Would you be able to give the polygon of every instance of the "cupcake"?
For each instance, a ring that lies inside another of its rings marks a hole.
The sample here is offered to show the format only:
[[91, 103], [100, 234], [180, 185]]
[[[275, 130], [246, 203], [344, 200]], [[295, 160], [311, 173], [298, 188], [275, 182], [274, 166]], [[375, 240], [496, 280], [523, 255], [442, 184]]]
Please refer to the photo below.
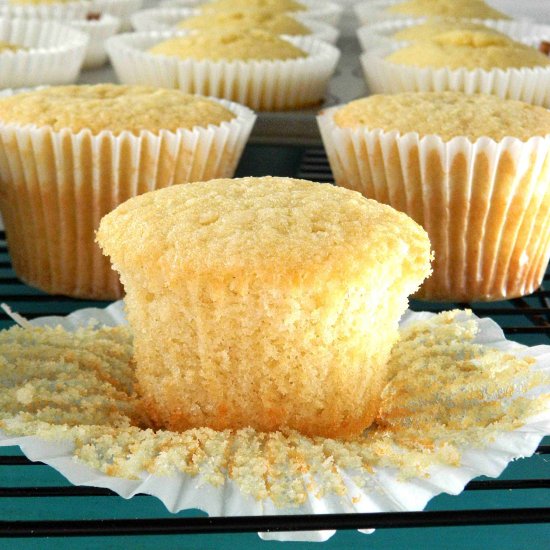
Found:
[[297, 109], [318, 104], [323, 100], [328, 82], [333, 73], [340, 54], [335, 47], [310, 37], [295, 37], [279, 36], [257, 29], [251, 29], [246, 31], [228, 32], [189, 33], [184, 31], [137, 33], [116, 36], [107, 41], [107, 50], [120, 81], [130, 84], [152, 83], [162, 87], [178, 88], [188, 93], [197, 93], [233, 100], [258, 110], [280, 110]]
[[361, 62], [369, 88], [372, 93], [393, 93], [405, 91], [443, 91], [447, 90], [498, 95], [502, 98], [517, 99], [539, 105], [550, 105], [550, 59], [536, 49], [493, 32], [460, 29], [439, 34], [428, 40], [411, 43], [405, 46], [399, 43], [394, 46], [372, 50], [361, 56]]
[[301, 180], [265, 177], [210, 181], [156, 191], [130, 200], [102, 219], [96, 238], [125, 283], [127, 313], [134, 335], [136, 374], [146, 409], [159, 427], [177, 430], [206, 426], [218, 430], [252, 427], [263, 432], [293, 428], [311, 436], [348, 437], [361, 433], [374, 419], [387, 375], [386, 368], [391, 347], [398, 338], [398, 320], [407, 307], [407, 298], [430, 272], [430, 246], [425, 232], [407, 216], [351, 191]]
[[131, 15], [138, 11], [141, 7], [143, 3], [143, 0], [92, 0], [93, 12], [102, 15], [110, 15], [119, 19], [120, 21], [120, 27], [123, 31], [127, 31], [131, 30]]
[[206, 13], [223, 11], [224, 10], [247, 9], [267, 9], [274, 13], [305, 11], [308, 8], [303, 4], [294, 0], [212, 0], [200, 5], [199, 10]]
[[371, 0], [367, 2], [361, 2], [354, 6], [355, 11], [361, 22], [365, 24], [392, 19], [396, 17], [437, 17], [473, 19], [510, 19], [509, 16], [491, 7], [482, 0], [410, 0], [402, 2], [391, 0]]
[[417, 297], [425, 299], [452, 301], [486, 301], [513, 298], [531, 293], [540, 285], [550, 254], [550, 227], [547, 214], [550, 207], [549, 173], [550, 157], [550, 112], [540, 107], [486, 95], [467, 95], [455, 92], [432, 93], [428, 92], [373, 96], [325, 111], [317, 118], [336, 182], [403, 211], [423, 226], [429, 234], [435, 254], [434, 273], [423, 285]]
[[76, 30], [68, 28], [58, 22], [35, 19], [13, 18], [0, 18], [0, 88], [21, 87], [34, 86], [44, 84], [65, 84], [74, 82], [78, 77], [86, 50], [88, 40], [86, 35]]
[[0, 0], [0, 14], [12, 17], [20, 17], [38, 19], [48, 19], [62, 21], [72, 19], [80, 19], [85, 18], [87, 13], [92, 9], [92, 2], [89, 0]]
[[8, 245], [16, 274], [24, 281], [49, 293], [96, 299], [114, 299], [121, 297], [121, 287], [117, 276], [94, 242], [94, 233], [102, 216], [130, 197], [157, 188], [211, 177], [232, 175], [255, 118], [248, 109], [231, 103], [187, 95], [175, 90], [102, 84], [95, 86], [70, 86], [46, 88], [0, 98], [0, 151], [3, 191], [0, 195], [0, 206], [6, 229]]
[[158, 8], [139, 11], [131, 17], [132, 24], [137, 31], [159, 31], [183, 29], [202, 32], [218, 29], [238, 31], [243, 29], [256, 28], [275, 34], [282, 34], [294, 36], [311, 35], [330, 44], [336, 43], [339, 35], [338, 29], [326, 23], [304, 16], [299, 11], [291, 14], [281, 13], [274, 13], [265, 9], [226, 10], [215, 13], [204, 14], [188, 8]]

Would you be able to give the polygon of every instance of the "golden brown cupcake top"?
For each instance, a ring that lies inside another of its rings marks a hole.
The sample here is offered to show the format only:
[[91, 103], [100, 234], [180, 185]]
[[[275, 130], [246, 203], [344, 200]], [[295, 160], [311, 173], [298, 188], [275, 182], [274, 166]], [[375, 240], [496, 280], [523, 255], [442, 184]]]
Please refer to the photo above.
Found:
[[416, 42], [387, 56], [385, 60], [398, 64], [420, 67], [459, 69], [458, 68], [491, 70], [497, 68], [505, 69], [510, 68], [533, 67], [549, 65], [550, 59], [537, 50], [515, 41], [503, 35], [498, 35], [491, 31], [455, 30], [439, 34], [428, 41]]
[[106, 129], [116, 134], [127, 131], [137, 134], [144, 129], [157, 134], [162, 130], [192, 129], [197, 126], [217, 125], [235, 118], [235, 114], [214, 100], [182, 93], [178, 90], [166, 89], [144, 86], [130, 86], [110, 84], [102, 84], [91, 86], [61, 86], [17, 94], [0, 99], [0, 123], [6, 123], [22, 125], [32, 124], [40, 127], [47, 126], [56, 131], [67, 128], [75, 133], [88, 128], [94, 135]]
[[172, 38], [158, 44], [149, 49], [150, 53], [154, 54], [179, 57], [183, 59], [191, 59], [202, 60], [206, 59], [215, 61], [222, 60], [230, 61], [235, 60], [282, 60], [303, 58], [308, 55], [299, 48], [274, 34], [257, 29], [251, 29], [246, 31], [224, 32], [207, 32]]
[[301, 11], [307, 9], [304, 5], [294, 0], [214, 0], [200, 6], [201, 11], [207, 12], [223, 10], [248, 9], [268, 9], [273, 12], [286, 12]]
[[488, 19], [510, 19], [506, 15], [492, 8], [481, 0], [408, 0], [397, 4], [389, 6], [386, 10], [389, 13], [413, 16], [435, 16]]
[[497, 35], [504, 36], [503, 34], [484, 25], [463, 19], [447, 18], [431, 18], [420, 24], [407, 27], [393, 34], [392, 38], [396, 40], [409, 41], [417, 41], [430, 40], [439, 35], [451, 31], [460, 30], [483, 31], [489, 33], [493, 33]]
[[204, 14], [191, 17], [180, 22], [176, 27], [184, 29], [207, 31], [215, 29], [223, 29], [224, 31], [237, 31], [245, 29], [257, 28], [274, 34], [305, 35], [311, 34], [310, 29], [292, 17], [283, 13], [275, 13], [269, 10], [263, 9], [249, 9], [245, 10], [230, 10], [213, 13]]
[[128, 200], [102, 219], [96, 238], [118, 271], [132, 272], [137, 277], [162, 277], [172, 280], [187, 280], [186, 273], [209, 273], [217, 280], [229, 280], [234, 275], [258, 276], [265, 283], [275, 277], [292, 285], [300, 277], [302, 281], [312, 277], [331, 274], [331, 278], [349, 277], [351, 283], [364, 272], [365, 265], [387, 261], [391, 256], [405, 259], [411, 277], [416, 273], [423, 278], [429, 269], [429, 243], [424, 230], [404, 214], [347, 189], [300, 180], [276, 177], [222, 179], [176, 186], [145, 194]]
[[495, 96], [478, 94], [468, 95], [458, 92], [408, 92], [389, 95], [375, 95], [354, 101], [336, 111], [333, 118], [336, 125], [343, 128], [352, 128], [381, 129], [387, 132], [396, 130], [403, 134], [416, 131], [420, 136], [429, 135], [437, 135], [446, 141], [458, 136], [464, 136], [473, 141], [484, 136], [499, 141], [508, 135], [525, 141], [534, 136], [544, 136], [550, 134], [550, 110], [518, 101], [501, 99]]

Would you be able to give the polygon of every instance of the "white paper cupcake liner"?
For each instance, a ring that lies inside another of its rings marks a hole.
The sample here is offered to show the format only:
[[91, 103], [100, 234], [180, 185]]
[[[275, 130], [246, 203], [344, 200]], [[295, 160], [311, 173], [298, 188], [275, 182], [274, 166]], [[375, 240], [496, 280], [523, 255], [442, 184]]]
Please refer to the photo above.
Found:
[[89, 12], [92, 4], [88, 1], [83, 1], [77, 0], [73, 2], [68, 2], [36, 4], [10, 4], [8, 0], [0, 0], [0, 16], [55, 20], [60, 22], [71, 19], [84, 19]]
[[[356, 3], [353, 8], [355, 13], [362, 25], [368, 25], [379, 22], [392, 20], [398, 18], [402, 18], [404, 14], [393, 13], [385, 11], [389, 7], [396, 4], [402, 3], [405, 0], [369, 0]], [[498, 5], [493, 5], [494, 8], [511, 17], [505, 12], [500, 9]], [[521, 18], [525, 20], [530, 20], [526, 17]]]
[[0, 18], [0, 39], [9, 42], [23, 46], [29, 50], [8, 51], [0, 53], [0, 88], [33, 86], [43, 84], [68, 84], [76, 81], [82, 65], [88, 42], [88, 37], [83, 33], [53, 21], [45, 21], [36, 19], [8, 18]]
[[468, 94], [481, 93], [495, 95], [501, 98], [519, 100], [536, 105], [550, 107], [550, 66], [526, 68], [495, 69], [491, 70], [475, 69], [422, 68], [394, 63], [386, 60], [387, 56], [403, 46], [403, 43], [397, 43], [390, 47], [374, 49], [361, 55], [360, 61], [370, 93], [396, 93], [408, 91], [460, 91]]
[[[300, 3], [306, 7], [306, 10], [292, 13], [300, 14], [312, 19], [318, 20], [333, 26], [337, 27], [340, 21], [344, 8], [335, 2], [324, 0], [300, 0]], [[160, 2], [160, 7], [200, 7], [201, 4], [206, 4], [206, 0], [164, 0]]]
[[84, 69], [96, 68], [103, 65], [107, 59], [107, 53], [105, 49], [105, 40], [117, 33], [120, 26], [120, 18], [107, 14], [103, 14], [99, 20], [74, 20], [66, 23], [89, 36], [89, 40], [83, 65]]
[[[367, 51], [377, 48], [390, 48], [400, 41], [393, 39], [394, 34], [404, 29], [424, 23], [428, 18], [403, 18], [380, 22], [362, 26], [357, 29], [357, 37], [363, 51]], [[536, 47], [540, 42], [550, 40], [550, 25], [542, 25], [534, 24], [529, 21], [518, 21], [483, 19], [470, 19], [469, 22], [480, 24], [496, 30], [509, 36], [513, 39]]]
[[[18, 445], [30, 460], [44, 462], [58, 471], [73, 484], [107, 488], [128, 499], [138, 494], [148, 494], [159, 498], [171, 513], [191, 508], [203, 510], [212, 516], [227, 516], [322, 513], [381, 512], [422, 510], [432, 498], [442, 493], [459, 494], [470, 480], [480, 475], [498, 477], [511, 460], [532, 455], [544, 436], [550, 433], [550, 408], [547, 408], [512, 431], [499, 433], [494, 439], [489, 439], [483, 448], [462, 446], [461, 464], [457, 466], [431, 466], [428, 477], [421, 473], [415, 478], [403, 480], [395, 468], [378, 467], [364, 478], [365, 485], [360, 485], [353, 471], [339, 471], [346, 485], [347, 494], [342, 496], [310, 494], [306, 502], [297, 508], [277, 509], [270, 500], [258, 501], [243, 493], [232, 479], [227, 478], [222, 486], [214, 487], [199, 476], [192, 477], [179, 472], [169, 476], [160, 476], [143, 473], [140, 479], [132, 480], [108, 476], [73, 459], [73, 443], [69, 441], [47, 441], [34, 436], [17, 437], [0, 431], [0, 446]], [[531, 348], [506, 340], [499, 326], [490, 319], [477, 319], [479, 331], [474, 342], [520, 357], [534, 357], [533, 371], [545, 373], [550, 372], [550, 346], [538, 346]], [[91, 308], [78, 311], [66, 317], [47, 317], [30, 321], [33, 326], [61, 326], [68, 330], [87, 326], [92, 320], [108, 326], [115, 326], [126, 323], [122, 303], [118, 302], [103, 310]], [[335, 531], [309, 531], [289, 533], [261, 533], [260, 537], [270, 540], [293, 541], [326, 541]], [[407, 312], [400, 323], [402, 327], [433, 318], [435, 314]], [[550, 391], [548, 384], [533, 391], [539, 394]]]
[[336, 183], [358, 191], [368, 197], [390, 205], [408, 214], [427, 230], [435, 255], [434, 272], [421, 288], [419, 296], [426, 299], [458, 301], [495, 300], [531, 294], [540, 285], [550, 254], [550, 181], [548, 174], [550, 159], [550, 136], [532, 138], [526, 142], [508, 136], [498, 143], [489, 138], [479, 138], [475, 143], [462, 136], [445, 142], [438, 136], [419, 137], [417, 133], [400, 134], [396, 131], [339, 128], [332, 119], [338, 106], [323, 112], [317, 119]]
[[[144, 10], [137, 12], [131, 16], [131, 22], [134, 29], [139, 32], [178, 30], [176, 25], [181, 21], [199, 14], [198, 10], [189, 8], [175, 7], [177, 8], [156, 8]], [[335, 44], [339, 36], [339, 32], [337, 28], [322, 22], [301, 15], [297, 14], [292, 14], [292, 16], [309, 28], [313, 37], [331, 44]]]
[[166, 31], [125, 34], [112, 37], [106, 43], [106, 48], [118, 78], [124, 84], [147, 84], [170, 88], [178, 88], [188, 93], [195, 93], [228, 99], [248, 106], [256, 110], [290, 110], [320, 104], [324, 97], [328, 83], [334, 71], [340, 55], [337, 48], [311, 37], [283, 37], [309, 54], [304, 58], [287, 60], [233, 61], [220, 61], [181, 59], [176, 57], [151, 54], [146, 50], [158, 43], [169, 38], [189, 34], [183, 31]]
[[170, 185], [222, 177], [232, 177], [255, 120], [255, 114], [245, 107], [227, 101], [217, 100], [236, 115], [233, 120], [190, 130], [162, 131], [157, 134], [142, 130], [138, 136], [126, 131], [116, 136], [107, 130], [94, 135], [87, 129], [75, 134], [67, 129], [56, 131], [31, 125], [0, 124], [0, 170], [2, 174], [4, 192], [0, 199], [9, 248], [16, 274], [27, 283], [51, 293], [98, 299], [114, 299], [122, 295], [122, 289], [117, 276], [95, 242], [95, 233], [101, 217], [129, 198], [142, 193]]
[[93, 9], [92, 10], [100, 13], [101, 14], [109, 14], [120, 19], [120, 30], [127, 31], [131, 29], [131, 24], [130, 19], [131, 15], [140, 9], [143, 3], [143, 0], [91, 0]]

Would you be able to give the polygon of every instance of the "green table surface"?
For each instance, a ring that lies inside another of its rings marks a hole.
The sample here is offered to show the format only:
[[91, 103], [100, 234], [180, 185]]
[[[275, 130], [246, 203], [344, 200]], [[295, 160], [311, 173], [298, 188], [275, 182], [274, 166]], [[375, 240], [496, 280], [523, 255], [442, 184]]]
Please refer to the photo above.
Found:
[[[378, 529], [374, 534], [366, 535], [353, 531], [340, 531], [321, 546], [326, 549], [345, 548], [394, 549], [521, 550], [550, 548], [550, 527], [547, 523], [526, 525], [500, 525], [475, 527], [409, 528]], [[142, 496], [127, 500], [117, 497], [56, 497], [30, 498], [0, 497], [0, 521], [41, 520], [142, 519], [144, 523], [151, 518], [174, 518], [155, 497]], [[112, 537], [36, 538], [0, 539], [0, 550], [65, 549], [91, 550], [100, 548], [115, 549], [240, 549], [269, 548], [283, 544], [288, 548], [312, 548], [317, 543], [284, 543], [263, 541], [254, 533], [224, 535], [159, 535]], [[550, 502], [550, 489], [465, 491], [460, 496], [441, 495], [430, 501], [427, 511], [548, 507]], [[236, 175], [281, 175], [292, 176], [298, 174], [304, 149], [297, 147], [273, 147], [256, 145], [247, 147]], [[64, 299], [49, 301], [46, 312], [43, 293], [14, 282], [2, 283], [1, 277], [14, 275], [8, 267], [1, 267], [0, 272], [0, 301], [17, 292], [19, 313], [34, 316], [44, 313], [65, 315], [71, 311], [99, 303]], [[70, 486], [68, 482], [54, 470], [46, 466], [0, 466], [0, 487]], [[550, 471], [550, 455], [541, 454], [511, 463], [500, 478], [505, 480], [524, 479], [548, 479]], [[529, 345], [550, 343], [544, 334], [509, 334], [509, 337]], [[0, 456], [18, 456], [22, 454], [17, 447], [0, 447]], [[177, 517], [197, 517], [205, 515], [195, 509], [178, 513]], [[492, 316], [500, 323], [510, 323], [511, 317], [510, 312]], [[415, 303], [413, 309], [438, 309], [437, 305]], [[513, 321], [529, 326], [529, 321], [519, 313]], [[0, 328], [8, 327], [9, 321], [1, 321]], [[503, 312], [511, 304], [502, 303]], [[550, 438], [543, 442], [550, 445]]]

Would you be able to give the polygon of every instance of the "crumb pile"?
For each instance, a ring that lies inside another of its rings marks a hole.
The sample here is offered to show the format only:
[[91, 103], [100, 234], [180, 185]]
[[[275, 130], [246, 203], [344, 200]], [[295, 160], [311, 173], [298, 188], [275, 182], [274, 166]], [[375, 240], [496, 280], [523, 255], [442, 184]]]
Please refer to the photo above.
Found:
[[305, 503], [309, 495], [346, 494], [346, 487], [340, 471], [345, 470], [359, 486], [368, 486], [370, 474], [380, 467], [397, 468], [402, 479], [429, 477], [429, 469], [437, 465], [459, 466], [464, 448], [483, 448], [499, 434], [519, 428], [529, 417], [548, 407], [550, 394], [539, 392], [538, 397], [526, 395], [529, 390], [550, 384], [548, 373], [533, 370], [533, 359], [522, 359], [472, 343], [478, 327], [474, 320], [458, 312], [448, 312], [403, 328], [400, 342], [395, 346], [390, 363], [392, 378], [384, 392], [377, 424], [353, 441], [306, 437], [295, 431], [260, 433], [251, 429], [216, 431], [209, 429], [194, 429], [181, 433], [149, 430], [134, 391], [131, 336], [127, 328], [84, 329], [72, 334], [59, 329], [13, 329], [0, 335], [0, 427], [9, 434], [36, 435], [45, 439], [72, 439], [75, 459], [114, 477], [136, 478], [143, 472], [164, 476], [182, 472], [191, 475], [201, 474], [215, 486], [223, 485], [227, 477], [232, 478], [243, 492], [259, 499], [271, 498], [278, 507], [291, 507]]

